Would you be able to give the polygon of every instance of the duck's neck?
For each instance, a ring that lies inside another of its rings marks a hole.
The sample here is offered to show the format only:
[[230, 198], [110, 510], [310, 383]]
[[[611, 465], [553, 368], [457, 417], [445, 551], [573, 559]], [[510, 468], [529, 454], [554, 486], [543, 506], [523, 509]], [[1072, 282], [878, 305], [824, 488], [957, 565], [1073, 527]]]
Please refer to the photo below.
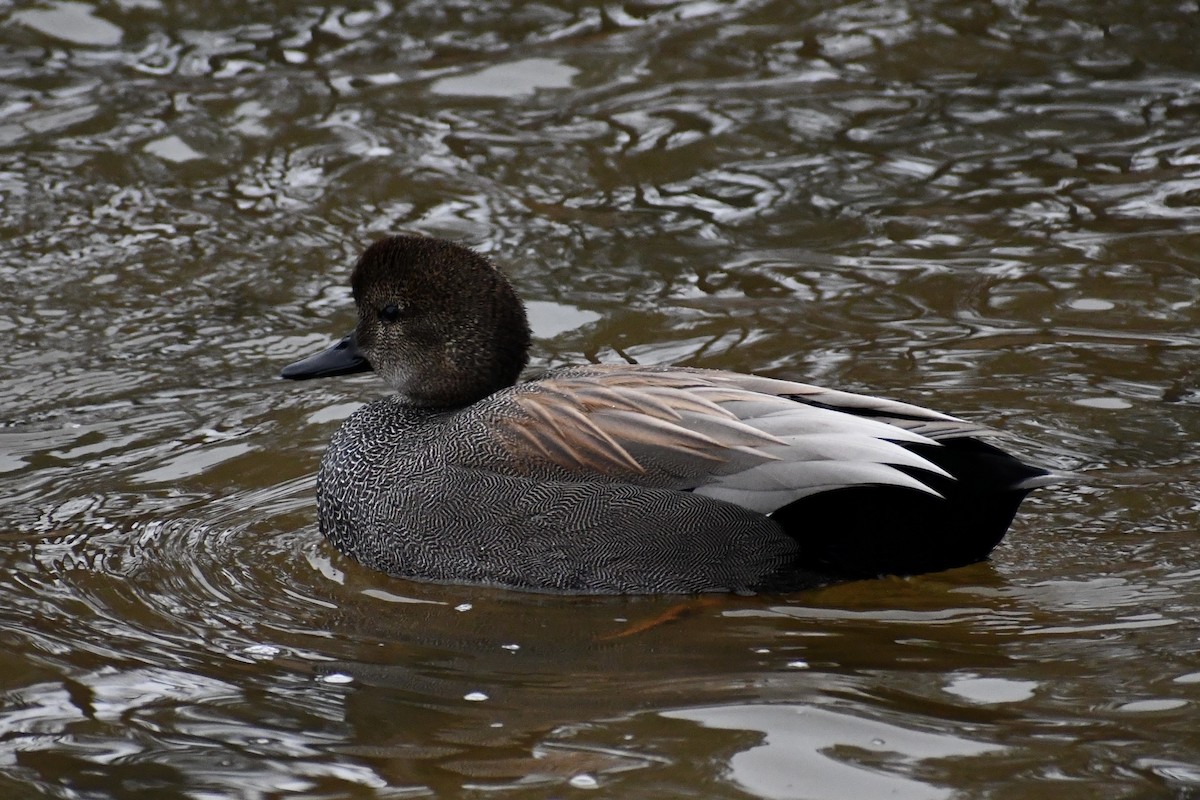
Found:
[[528, 360], [530, 334], [523, 307], [517, 302], [512, 308], [499, 309], [495, 319], [464, 326], [430, 357], [429, 363], [415, 366], [397, 380], [390, 381], [406, 404], [429, 409], [449, 409], [466, 407], [516, 383]]

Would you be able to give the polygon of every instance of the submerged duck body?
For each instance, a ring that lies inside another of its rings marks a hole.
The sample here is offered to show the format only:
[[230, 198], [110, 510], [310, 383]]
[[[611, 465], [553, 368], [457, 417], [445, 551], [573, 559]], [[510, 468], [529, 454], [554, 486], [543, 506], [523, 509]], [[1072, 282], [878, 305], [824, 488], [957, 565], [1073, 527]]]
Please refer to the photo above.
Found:
[[933, 571], [983, 560], [1005, 534], [1023, 497], [1048, 476], [976, 437], [987, 432], [972, 423], [905, 403], [750, 375], [674, 367], [598, 365], [557, 369], [518, 384], [531, 339], [522, 304], [499, 270], [472, 250], [437, 239], [399, 235], [371, 245], [355, 267], [352, 283], [360, 320], [354, 332], [329, 349], [285, 368], [284, 377], [299, 379], [375, 370], [397, 393], [359, 409], [338, 429], [321, 461], [317, 489], [320, 530], [340, 551], [377, 570], [416, 580], [494, 585], [524, 590], [595, 594], [786, 590], [851, 578]]

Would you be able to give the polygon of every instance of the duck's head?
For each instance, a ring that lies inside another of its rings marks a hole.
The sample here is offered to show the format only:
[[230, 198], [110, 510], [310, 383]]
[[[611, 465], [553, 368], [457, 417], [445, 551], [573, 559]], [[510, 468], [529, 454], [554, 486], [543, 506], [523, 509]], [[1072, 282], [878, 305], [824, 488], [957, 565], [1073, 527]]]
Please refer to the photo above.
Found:
[[413, 236], [393, 236], [370, 245], [355, 265], [351, 281], [359, 318], [355, 330], [329, 349], [287, 366], [281, 373], [283, 378], [302, 379], [331, 376], [373, 370], [413, 405], [438, 408], [463, 407], [514, 383], [527, 360], [530, 335], [524, 307], [506, 278], [486, 259], [470, 249], [443, 240]]

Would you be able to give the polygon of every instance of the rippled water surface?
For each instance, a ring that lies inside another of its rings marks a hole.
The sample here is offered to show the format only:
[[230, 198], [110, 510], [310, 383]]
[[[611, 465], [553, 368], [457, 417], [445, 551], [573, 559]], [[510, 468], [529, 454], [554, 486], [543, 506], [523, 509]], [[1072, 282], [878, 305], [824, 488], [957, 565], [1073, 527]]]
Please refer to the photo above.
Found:
[[[1196, 2], [643, 2], [185, 3], [163, 0], [0, 4], [0, 510], [0, 795], [9, 798], [557, 797], [561, 796], [761, 798], [1200, 797], [1200, 47]], [[740, 369], [887, 395], [993, 424], [1027, 457], [1081, 475], [1080, 482], [1035, 494], [991, 562], [935, 575], [851, 583], [804, 594], [725, 599], [630, 637], [617, 634], [667, 611], [673, 600], [564, 598], [412, 584], [373, 574], [331, 552], [316, 530], [312, 473], [337, 421], [384, 390], [370, 377], [297, 385], [277, 380], [278, 367], [338, 335], [352, 322], [346, 281], [353, 255], [374, 236], [403, 229], [450, 237], [488, 251], [530, 301], [537, 334], [535, 365], [622, 360]]]

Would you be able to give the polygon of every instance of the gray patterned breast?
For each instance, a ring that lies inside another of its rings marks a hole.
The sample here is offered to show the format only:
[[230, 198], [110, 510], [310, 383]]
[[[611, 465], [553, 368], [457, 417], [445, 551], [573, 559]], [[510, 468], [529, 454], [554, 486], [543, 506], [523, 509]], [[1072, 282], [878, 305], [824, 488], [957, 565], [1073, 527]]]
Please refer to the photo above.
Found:
[[458, 424], [460, 412], [434, 412], [406, 407], [390, 397], [367, 406], [352, 415], [335, 435], [323, 459], [318, 478], [318, 509], [322, 533], [342, 552], [369, 567], [398, 576], [427, 581], [478, 583], [530, 590], [582, 593], [669, 593], [742, 590], [761, 585], [794, 560], [797, 546], [771, 519], [731, 504], [690, 493], [528, 469], [527, 465], [507, 467], [494, 444], [471, 436], [474, 426]]

